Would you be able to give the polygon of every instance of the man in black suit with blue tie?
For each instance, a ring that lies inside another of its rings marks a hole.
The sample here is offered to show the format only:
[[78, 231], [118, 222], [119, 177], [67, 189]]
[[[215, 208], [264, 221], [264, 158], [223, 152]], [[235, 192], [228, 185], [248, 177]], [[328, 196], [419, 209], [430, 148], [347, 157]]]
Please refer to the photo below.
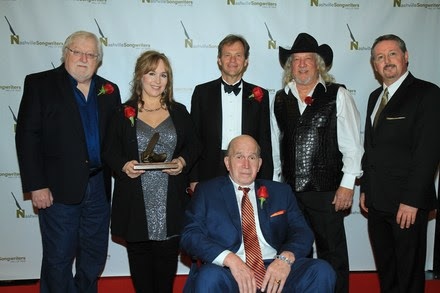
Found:
[[248, 83], [242, 79], [248, 65], [250, 48], [248, 43], [241, 35], [228, 35], [219, 43], [218, 50], [217, 63], [221, 73], [221, 77], [212, 81], [196, 86], [192, 95], [191, 108], [191, 116], [203, 147], [201, 157], [191, 173], [190, 179], [193, 190], [197, 182], [227, 174], [223, 161], [225, 151], [230, 140], [238, 135], [247, 134], [255, 138], [261, 147], [262, 152], [263, 164], [259, 173], [258, 178], [272, 179], [273, 169], [268, 91], [258, 86]]
[[363, 210], [368, 212], [368, 229], [380, 282], [381, 292], [424, 292], [425, 277], [424, 273], [425, 267], [428, 212], [436, 207], [435, 178], [440, 156], [440, 88], [432, 83], [415, 78], [408, 70], [409, 55], [404, 41], [396, 35], [382, 35], [374, 41], [371, 51], [371, 61], [376, 72], [381, 78], [383, 85], [371, 93], [368, 104], [365, 128], [365, 152], [363, 160], [364, 175], [362, 179], [360, 203]]
[[[190, 205], [186, 213], [183, 233], [181, 239], [181, 246], [189, 254], [196, 257], [203, 263], [200, 268], [192, 268], [183, 292], [240, 292], [255, 293], [257, 288], [263, 292], [333, 292], [336, 276], [331, 266], [324, 260], [307, 258], [313, 244], [313, 234], [299, 209], [295, 198], [289, 185], [264, 179], [255, 179], [262, 164], [259, 146], [253, 138], [247, 135], [235, 137], [229, 144], [224, 162], [230, 175], [218, 177], [198, 184]], [[253, 240], [248, 241], [250, 229], [246, 228], [249, 218], [252, 222]], [[256, 259], [257, 253], [260, 268], [255, 268], [251, 261]], [[250, 201], [251, 208], [244, 208], [245, 197]], [[245, 212], [250, 210], [250, 215]]]
[[[101, 146], [106, 129], [113, 112], [120, 104], [119, 88], [113, 83], [97, 75], [96, 72], [102, 61], [102, 46], [98, 38], [90, 32], [79, 31], [69, 35], [62, 48], [62, 64], [58, 68], [29, 75], [25, 78], [23, 95], [19, 109], [16, 133], [16, 146], [23, 191], [30, 193], [33, 205], [38, 210], [43, 252], [40, 285], [40, 292], [97, 292], [97, 280], [103, 270], [107, 257], [109, 227], [111, 182], [110, 171], [101, 161]], [[72, 276], [72, 265], [75, 259], [76, 275]]]

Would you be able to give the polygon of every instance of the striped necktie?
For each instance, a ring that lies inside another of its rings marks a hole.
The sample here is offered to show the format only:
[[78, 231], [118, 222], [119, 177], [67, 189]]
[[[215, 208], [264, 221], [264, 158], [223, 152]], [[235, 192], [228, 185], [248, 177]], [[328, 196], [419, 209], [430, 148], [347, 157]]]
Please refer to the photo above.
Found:
[[388, 88], [386, 88], [383, 93], [379, 107], [374, 118], [373, 127], [375, 128], [377, 124], [377, 122], [382, 111], [386, 105], [388, 101], [389, 97], [389, 95]]
[[246, 258], [246, 263], [253, 271], [256, 279], [257, 287], [261, 288], [262, 284], [265, 274], [265, 267], [263, 262], [262, 255], [257, 234], [253, 208], [248, 195], [250, 188], [240, 186], [238, 189], [243, 191], [243, 196], [241, 205], [242, 213], [242, 225], [244, 246]]

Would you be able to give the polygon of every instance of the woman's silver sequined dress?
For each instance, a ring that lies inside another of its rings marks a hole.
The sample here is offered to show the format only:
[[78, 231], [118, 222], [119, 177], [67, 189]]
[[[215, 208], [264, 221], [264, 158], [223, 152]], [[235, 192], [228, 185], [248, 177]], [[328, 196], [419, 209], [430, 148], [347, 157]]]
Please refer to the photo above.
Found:
[[[146, 218], [150, 240], [154, 240], [159, 241], [167, 239], [166, 204], [167, 203], [168, 179], [169, 175], [159, 170], [148, 170], [141, 175], [141, 179], [146, 213]], [[158, 154], [162, 153], [166, 153], [167, 157], [166, 161], [171, 161], [175, 148], [177, 139], [176, 132], [173, 122], [170, 116], [155, 128], [151, 127], [139, 119], [137, 125], [137, 134], [139, 158], [141, 153], [144, 151], [148, 143], [155, 132], [159, 133], [160, 137], [153, 151]]]

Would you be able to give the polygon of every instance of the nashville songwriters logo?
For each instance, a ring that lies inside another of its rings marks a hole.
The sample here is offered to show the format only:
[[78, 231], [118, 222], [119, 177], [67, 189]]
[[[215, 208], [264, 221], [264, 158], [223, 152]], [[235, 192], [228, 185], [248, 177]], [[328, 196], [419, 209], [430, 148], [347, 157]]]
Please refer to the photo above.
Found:
[[402, 3], [403, 1], [401, 0], [393, 0], [393, 7], [404, 8], [416, 8], [435, 9], [440, 9], [440, 3], [438, 3], [438, 0], [436, 0], [426, 1], [429, 3], [419, 3], [423, 1], [404, 1], [406, 2], [411, 2], [409, 3]]
[[22, 263], [26, 262], [26, 257], [24, 256], [18, 256], [8, 257], [0, 256], [0, 264], [1, 262], [14, 263]]
[[106, 4], [107, 0], [71, 0], [69, 1], [76, 2], [88, 2], [90, 4]]
[[26, 215], [26, 210], [21, 207], [13, 192], [11, 192], [11, 194], [15, 202], [16, 208], [17, 206], [16, 214], [16, 218], [35, 218], [38, 216], [34, 214], [28, 215]]
[[185, 36], [184, 45], [185, 48], [217, 48], [217, 45], [215, 44], [195, 44], [193, 40], [189, 35], [182, 21], [180, 21]]
[[142, 0], [142, 3], [161, 4], [169, 5], [184, 6], [191, 6], [193, 5], [193, 1], [191, 0]]
[[150, 44], [142, 43], [135, 43], [121, 42], [113, 43], [109, 42], [108, 37], [104, 35], [104, 34], [99, 24], [95, 18], [94, 20], [95, 22], [100, 36], [99, 39], [102, 45], [106, 47], [118, 47], [125, 48], [144, 49], [148, 49], [150, 48]]
[[15, 132], [17, 124], [17, 118], [15, 114], [10, 106], [8, 106], [10, 111], [12, 115], [12, 117], [14, 121], [14, 132]]
[[10, 37], [10, 44], [13, 45], [26, 45], [37, 46], [58, 47], [62, 47], [63, 43], [64, 42], [56, 41], [51, 41], [31, 40], [20, 40], [20, 35], [16, 33], [11, 23], [7, 17], [5, 15], [5, 19], [9, 27], [9, 30], [11, 34]]
[[276, 41], [272, 36], [272, 35], [266, 23], [266, 22], [264, 23], [266, 28], [269, 39], [268, 42], [268, 49], [277, 49], [276, 42]]
[[348, 24], [347, 25], [347, 26], [351, 40], [350, 45], [350, 50], [371, 50], [371, 47], [367, 47], [359, 46], [359, 43], [355, 38]]
[[358, 3], [347, 3], [344, 1], [337, 1], [329, 0], [325, 1], [319, 0], [310, 0], [310, 6], [314, 7], [327, 8], [333, 8], [352, 9], [358, 9], [360, 8], [360, 4]]
[[227, 5], [254, 6], [258, 6], [264, 8], [275, 8], [278, 6], [277, 5], [276, 1], [267, 1], [260, 0], [262, 1], [252, 0], [226, 0], [227, 4]]

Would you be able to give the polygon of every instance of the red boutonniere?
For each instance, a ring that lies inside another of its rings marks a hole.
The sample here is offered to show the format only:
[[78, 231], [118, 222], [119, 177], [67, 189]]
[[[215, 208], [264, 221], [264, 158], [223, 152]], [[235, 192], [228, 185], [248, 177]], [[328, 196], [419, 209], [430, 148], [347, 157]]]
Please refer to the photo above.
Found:
[[98, 96], [105, 94], [110, 94], [114, 92], [114, 88], [112, 84], [108, 83], [107, 83], [103, 85], [102, 86], [98, 93]]
[[311, 96], [307, 96], [304, 100], [304, 102], [308, 105], [306, 106], [311, 106], [314, 100]]
[[262, 185], [262, 187], [261, 185], [257, 191], [257, 198], [258, 198], [260, 202], [260, 206], [261, 210], [263, 208], [263, 204], [269, 196], [268, 191], [266, 187]]
[[261, 102], [263, 98], [264, 94], [262, 89], [259, 87], [257, 86], [252, 89], [252, 94], [247, 98], [251, 99], [254, 98], [257, 102]]
[[133, 107], [129, 106], [125, 106], [124, 109], [124, 116], [130, 120], [132, 128], [134, 125], [134, 118], [136, 115], [136, 111]]

